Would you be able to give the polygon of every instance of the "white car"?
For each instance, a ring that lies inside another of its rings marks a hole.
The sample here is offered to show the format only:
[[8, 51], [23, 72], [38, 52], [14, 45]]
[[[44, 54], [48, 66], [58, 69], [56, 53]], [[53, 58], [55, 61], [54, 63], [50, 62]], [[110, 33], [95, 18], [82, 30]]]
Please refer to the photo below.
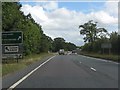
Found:
[[65, 53], [64, 49], [60, 49], [59, 51], [59, 55], [64, 55]]

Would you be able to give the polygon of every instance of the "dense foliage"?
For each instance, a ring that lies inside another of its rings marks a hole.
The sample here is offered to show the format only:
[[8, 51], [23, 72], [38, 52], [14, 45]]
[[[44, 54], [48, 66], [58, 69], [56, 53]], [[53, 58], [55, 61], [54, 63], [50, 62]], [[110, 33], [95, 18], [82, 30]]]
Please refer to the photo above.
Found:
[[107, 34], [107, 30], [103, 28], [97, 28], [97, 22], [93, 22], [93, 20], [91, 20], [89, 21], [83, 25], [81, 25], [79, 26], [80, 30], [80, 34], [84, 35], [84, 39], [83, 37], [85, 43], [86, 42], [88, 41], [89, 42], [93, 42], [97, 40], [98, 38], [102, 37], [102, 36]]
[[[103, 48], [100, 46], [104, 43], [110, 43], [112, 47], [110, 50], [110, 53], [115, 54], [120, 54], [119, 49], [120, 51], [120, 45], [119, 47], [118, 42], [120, 42], [120, 34], [119, 36], [117, 32], [113, 32], [109, 34], [108, 33], [106, 29], [102, 28], [97, 28], [97, 24], [90, 21], [86, 23], [83, 25], [78, 26], [80, 27], [80, 34], [85, 35], [84, 40], [86, 41], [84, 42], [88, 41], [87, 43], [83, 44], [85, 45], [81, 47], [82, 49], [82, 51], [92, 52], [99, 53], [103, 53]], [[105, 53], [109, 53], [109, 49], [106, 49], [105, 47], [104, 52]], [[103, 34], [101, 33], [104, 32]], [[101, 34], [96, 34], [99, 33]], [[109, 35], [108, 37], [106, 36]], [[82, 30], [81, 28], [82, 26]]]
[[21, 6], [21, 4], [17, 2], [3, 2], [2, 5], [2, 31], [22, 31], [23, 33], [23, 45], [24, 55], [27, 55], [35, 53], [39, 53], [44, 52], [53, 51], [55, 52], [62, 48], [64, 48], [66, 50], [72, 50], [76, 48], [76, 46], [72, 43], [64, 42], [66, 41], [62, 38], [56, 38], [53, 40], [48, 36], [45, 35], [43, 31], [41, 26], [35, 22], [30, 14], [29, 13], [26, 17], [20, 10]]
[[2, 31], [22, 31], [23, 33], [23, 42], [24, 54], [26, 55], [34, 53], [38, 53], [45, 52], [49, 51], [50, 48], [48, 47], [52, 44], [49, 44], [50, 40], [49, 42], [49, 37], [44, 34], [40, 25], [37, 24], [33, 19], [29, 13], [27, 16], [24, 16], [22, 12], [20, 11], [21, 5], [17, 2], [5, 2], [3, 3], [2, 4], [2, 13], [3, 11], [2, 16]]
[[75, 50], [76, 49], [76, 45], [72, 43], [68, 42], [70, 43], [66, 42], [65, 41], [63, 38], [59, 37], [57, 38], [55, 38], [53, 42], [53, 51], [55, 51], [55, 52], [60, 50], [58, 49], [65, 49], [67, 51]]

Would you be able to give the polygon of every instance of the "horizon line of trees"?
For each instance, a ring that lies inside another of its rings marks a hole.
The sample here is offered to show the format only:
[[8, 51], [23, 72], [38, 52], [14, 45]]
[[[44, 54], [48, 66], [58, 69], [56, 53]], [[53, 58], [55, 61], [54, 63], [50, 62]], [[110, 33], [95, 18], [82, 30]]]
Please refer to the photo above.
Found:
[[[97, 22], [95, 22], [92, 20], [88, 21], [89, 22], [82, 24], [84, 25], [79, 25], [80, 33], [80, 34], [84, 36], [83, 41], [84, 39], [85, 44], [82, 46], [81, 47], [82, 51], [91, 52], [99, 53], [103, 53], [102, 49], [103, 50], [101, 46], [103, 43], [107, 43], [111, 44], [112, 47], [110, 49], [111, 53], [114, 54], [120, 54], [119, 49], [120, 51], [120, 47], [118, 43], [120, 42], [120, 35], [116, 32], [108, 33], [108, 31], [104, 28], [98, 28], [97, 26]], [[108, 49], [104, 49], [104, 53], [108, 53], [109, 51]]]
[[20, 10], [20, 9], [22, 5], [18, 2], [2, 2], [2, 31], [22, 31], [23, 33], [23, 43], [24, 55], [27, 55], [35, 53], [37, 54], [39, 53], [51, 51], [56, 52], [60, 49], [62, 48], [66, 50], [72, 50], [76, 48], [76, 45], [72, 43], [68, 42], [67, 41], [66, 43], [64, 39], [59, 37], [54, 39], [53, 41], [51, 37], [45, 35], [42, 29], [42, 26], [36, 23], [32, 17], [31, 14], [28, 14], [26, 17]]

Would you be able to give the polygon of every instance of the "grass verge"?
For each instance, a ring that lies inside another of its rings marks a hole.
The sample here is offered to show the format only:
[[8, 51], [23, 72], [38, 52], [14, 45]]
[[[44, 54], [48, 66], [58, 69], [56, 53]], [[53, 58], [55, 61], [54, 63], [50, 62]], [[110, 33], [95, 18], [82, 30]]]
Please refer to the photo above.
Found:
[[18, 63], [14, 60], [10, 60], [6, 63], [3, 63], [2, 66], [2, 76], [4, 76], [10, 73], [12, 73], [21, 69], [22, 69], [35, 62], [43, 59], [44, 58], [49, 56], [53, 56], [55, 54], [50, 53], [52, 54], [45, 53], [41, 53], [42, 54], [27, 55], [29, 56], [24, 57], [24, 59], [20, 59]]
[[119, 55], [109, 54], [111, 55], [107, 54], [103, 54], [93, 53], [89, 52], [91, 53], [86, 52], [82, 52], [79, 54], [92, 57], [104, 59], [113, 61], [118, 62], [120, 62], [120, 56]]

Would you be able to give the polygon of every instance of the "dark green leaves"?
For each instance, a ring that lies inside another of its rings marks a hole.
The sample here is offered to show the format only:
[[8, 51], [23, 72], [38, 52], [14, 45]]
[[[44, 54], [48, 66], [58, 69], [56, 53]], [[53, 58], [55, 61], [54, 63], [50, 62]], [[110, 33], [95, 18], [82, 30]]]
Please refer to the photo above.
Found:
[[88, 22], [84, 24], [79, 26], [80, 29], [80, 33], [81, 35], [85, 35], [84, 39], [83, 37], [85, 43], [86, 42], [88, 41], [89, 42], [93, 42], [97, 40], [99, 37], [100, 39], [100, 37], [103, 33], [103, 31], [105, 35], [107, 32], [107, 30], [103, 28], [97, 28], [97, 22], [93, 22], [93, 20], [92, 20], [88, 21]]
[[22, 31], [23, 33], [23, 40], [24, 54], [26, 55], [35, 53], [48, 52], [50, 48], [49, 47], [51, 45], [49, 40], [48, 39], [50, 38], [43, 34], [43, 32], [41, 26], [36, 23], [35, 22], [31, 15], [29, 14], [26, 16], [24, 16], [22, 12], [20, 10], [21, 5], [17, 2], [3, 2], [2, 5], [2, 30], [5, 31]]

